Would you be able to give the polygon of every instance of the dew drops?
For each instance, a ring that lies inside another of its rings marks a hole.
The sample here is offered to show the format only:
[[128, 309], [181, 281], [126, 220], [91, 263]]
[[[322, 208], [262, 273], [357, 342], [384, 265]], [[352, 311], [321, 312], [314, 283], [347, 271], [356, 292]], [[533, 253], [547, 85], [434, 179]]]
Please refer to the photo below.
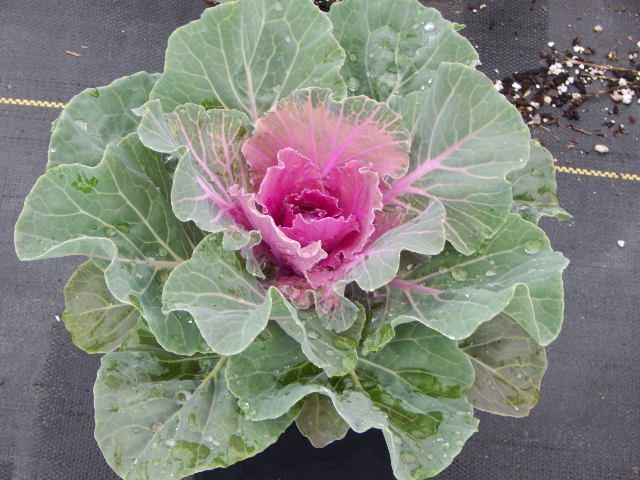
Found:
[[401, 461], [406, 464], [408, 464], [415, 463], [416, 459], [414, 455], [412, 453], [408, 452], [403, 452], [400, 456]]
[[133, 433], [135, 434], [139, 434], [141, 430], [139, 427], [134, 427], [133, 429]]
[[75, 122], [79, 130], [86, 132], [88, 130], [88, 126], [87, 122], [82, 120], [79, 120]]
[[430, 32], [434, 31], [436, 27], [434, 23], [433, 22], [429, 22], [424, 25], [424, 27], [425, 31]]
[[352, 53], [349, 54], [349, 60], [352, 62], [357, 62], [358, 58], [357, 54], [352, 52]]
[[50, 153], [54, 153], [56, 152], [56, 148], [52, 147], [51, 147], [49, 151]]
[[184, 405], [189, 399], [191, 395], [190, 394], [189, 392], [182, 390], [175, 393], [174, 398], [177, 404], [180, 406]]
[[281, 3], [280, 2], [276, 2], [273, 4], [273, 8], [277, 11], [282, 11], [283, 7]]
[[356, 77], [352, 77], [347, 81], [347, 86], [350, 91], [357, 91], [360, 87], [360, 82]]
[[152, 426], [151, 428], [154, 433], [156, 433], [163, 429], [163, 424], [160, 422], [155, 422]]
[[525, 252], [528, 254], [536, 254], [540, 251], [542, 247], [542, 243], [538, 240], [533, 239], [528, 241], [527, 241], [525, 245]]
[[516, 378], [521, 379], [522, 379], [523, 375], [522, 377], [522, 373], [519, 372], [515, 374]]
[[318, 339], [320, 336], [318, 332], [312, 330], [308, 332], [307, 336], [311, 339]]
[[165, 440], [164, 445], [168, 448], [173, 448], [176, 446], [176, 442], [174, 439], [168, 438], [170, 439]]
[[188, 415], [188, 421], [189, 425], [194, 426], [198, 425], [197, 424], [197, 418], [195, 414], [193, 413], [192, 413]]
[[291, 43], [292, 40], [290, 36], [288, 34], [284, 39], [286, 43]]
[[485, 274], [486, 277], [492, 277], [496, 275], [496, 271], [494, 270], [490, 269], [486, 271]]
[[464, 269], [457, 267], [451, 271], [451, 274], [454, 280], [461, 282], [466, 280], [468, 276], [468, 273]]

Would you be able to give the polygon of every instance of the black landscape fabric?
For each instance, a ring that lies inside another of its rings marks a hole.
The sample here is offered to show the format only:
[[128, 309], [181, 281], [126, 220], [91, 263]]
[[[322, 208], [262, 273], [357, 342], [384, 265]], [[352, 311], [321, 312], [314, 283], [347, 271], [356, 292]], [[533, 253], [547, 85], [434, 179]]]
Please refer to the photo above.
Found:
[[[104, 480], [116, 478], [106, 465], [93, 439], [92, 386], [100, 359], [75, 349], [57, 316], [63, 309], [62, 287], [80, 259], [20, 263], [14, 255], [12, 230], [26, 194], [44, 169], [51, 121], [60, 113], [56, 108], [7, 104], [15, 98], [64, 102], [85, 87], [108, 84], [115, 78], [141, 70], [161, 71], [168, 34], [175, 28], [199, 16], [206, 4], [200, 0], [0, 0], [0, 195], [0, 305], [0, 480]], [[613, 113], [613, 101], [606, 94], [582, 104], [579, 120], [562, 118], [561, 111], [554, 112], [561, 126], [543, 124], [532, 131], [553, 153], [562, 169], [558, 176], [560, 199], [575, 220], [563, 223], [544, 221], [554, 247], [573, 262], [565, 274], [566, 316], [563, 334], [549, 349], [550, 368], [544, 380], [540, 404], [527, 419], [516, 420], [479, 413], [480, 429], [442, 479], [601, 480], [640, 479], [640, 157], [639, 96]], [[628, 55], [640, 49], [640, 4], [639, 0], [499, 0], [473, 1], [439, 0], [425, 3], [440, 9], [448, 19], [468, 25], [464, 33], [480, 51], [484, 71], [495, 81], [542, 65], [538, 52], [552, 41], [559, 50], [572, 47], [573, 38], [594, 51], [593, 62], [606, 62], [606, 54], [615, 47], [621, 66], [629, 67]], [[322, 450], [315, 450], [292, 428], [278, 443], [259, 456], [231, 468], [200, 475], [201, 480], [389, 480], [393, 478], [381, 433], [351, 434], [346, 439]], [[595, 153], [595, 144], [607, 145], [609, 154]]]

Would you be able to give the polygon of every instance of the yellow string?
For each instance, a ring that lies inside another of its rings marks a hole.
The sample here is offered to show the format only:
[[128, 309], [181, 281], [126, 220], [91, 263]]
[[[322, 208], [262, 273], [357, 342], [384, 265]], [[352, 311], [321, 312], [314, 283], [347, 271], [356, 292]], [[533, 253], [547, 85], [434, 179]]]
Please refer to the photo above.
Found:
[[64, 108], [66, 104], [62, 102], [49, 101], [45, 100], [36, 100], [28, 99], [14, 98], [0, 97], [0, 104], [13, 105], [36, 107], [49, 108], [60, 109]]

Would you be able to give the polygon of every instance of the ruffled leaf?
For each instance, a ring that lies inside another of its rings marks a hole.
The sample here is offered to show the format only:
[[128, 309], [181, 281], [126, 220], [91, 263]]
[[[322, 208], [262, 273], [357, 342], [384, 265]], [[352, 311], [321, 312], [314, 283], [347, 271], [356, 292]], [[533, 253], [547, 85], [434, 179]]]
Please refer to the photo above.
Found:
[[444, 249], [445, 242], [444, 217], [444, 208], [440, 202], [435, 200], [429, 203], [425, 210], [409, 221], [388, 231], [374, 242], [361, 254], [349, 273], [348, 279], [357, 282], [362, 289], [368, 291], [373, 291], [387, 284], [396, 277], [400, 263], [400, 255], [402, 251], [409, 251], [425, 255], [436, 255]]
[[507, 315], [501, 314], [492, 320], [480, 326], [472, 336], [462, 342], [460, 346], [471, 359], [475, 369], [475, 381], [472, 387], [465, 393], [475, 408], [501, 415], [516, 417], [523, 417], [528, 415], [533, 407], [538, 403], [542, 378], [547, 368], [547, 361], [545, 349], [537, 344], [518, 323]]
[[566, 221], [572, 217], [560, 206], [556, 192], [557, 188], [553, 158], [549, 151], [543, 147], [537, 142], [533, 140], [529, 160], [524, 167], [509, 174], [508, 179], [512, 185], [514, 204], [512, 208], [514, 212], [518, 213], [524, 218], [537, 224], [542, 216], [554, 217]]
[[95, 167], [101, 160], [108, 144], [120, 142], [122, 138], [136, 130], [140, 119], [131, 110], [145, 103], [158, 76], [141, 72], [117, 80], [107, 86], [87, 89], [71, 99], [59, 117], [54, 123], [51, 136], [47, 168], [52, 168], [59, 165], [76, 163]]
[[344, 60], [344, 52], [333, 36], [331, 21], [308, 0], [291, 0], [275, 3], [270, 0], [241, 0], [205, 10], [201, 18], [176, 30], [170, 37], [166, 54], [164, 71], [151, 93], [151, 99], [160, 99], [166, 112], [183, 103], [207, 104], [245, 112], [254, 120], [296, 89], [312, 86], [329, 88], [341, 97], [347, 90], [339, 72]]
[[211, 355], [198, 355], [191, 357], [179, 357], [162, 350], [143, 329], [137, 333], [139, 338], [130, 339], [124, 350], [105, 355], [94, 387], [96, 424], [95, 436], [107, 461], [116, 473], [127, 480], [157, 478], [183, 478], [197, 472], [228, 466], [257, 454], [273, 443], [295, 418], [295, 410], [277, 419], [260, 422], [251, 421], [245, 418], [227, 387], [224, 375], [226, 359]]
[[529, 158], [530, 144], [529, 132], [516, 108], [494, 89], [494, 85], [481, 73], [461, 64], [443, 63], [437, 68], [431, 88], [411, 94], [394, 102], [412, 133], [411, 166], [408, 175], [395, 182], [385, 196], [385, 202], [405, 205], [415, 216], [422, 211], [431, 197], [443, 202], [446, 213], [445, 226], [448, 240], [463, 254], [472, 254], [501, 227], [510, 211], [512, 202], [511, 187], [505, 177], [511, 171], [522, 167]]
[[561, 327], [564, 309], [562, 279], [562, 272], [569, 262], [560, 254], [552, 250], [543, 230], [511, 213], [506, 223], [489, 242], [474, 255], [466, 256], [451, 250], [430, 259], [408, 272], [403, 272], [396, 281], [387, 287], [389, 295], [386, 308], [381, 313], [385, 316], [379, 321], [391, 321], [395, 324], [407, 321], [418, 321], [453, 339], [464, 339], [471, 335], [481, 324], [490, 320], [504, 310], [521, 325], [535, 341], [542, 345], [547, 345], [557, 337]]
[[180, 159], [172, 179], [171, 202], [175, 215], [182, 221], [194, 221], [197, 226], [206, 232], [217, 232], [235, 224], [230, 212], [234, 207], [228, 189], [234, 185], [248, 185], [248, 172], [240, 150], [243, 143], [248, 137], [252, 128], [248, 118], [240, 111], [215, 109], [207, 111], [202, 107], [194, 104], [180, 105], [172, 113], [163, 114], [159, 101], [151, 101], [139, 110], [143, 115], [138, 131], [141, 141], [149, 148], [158, 152], [175, 155]]
[[[455, 343], [420, 325], [404, 325], [398, 328], [398, 337], [373, 358], [360, 360], [359, 366], [351, 376], [337, 381], [329, 381], [318, 369], [307, 363], [298, 345], [276, 328], [270, 328], [270, 337], [255, 343], [241, 354], [232, 358], [227, 371], [230, 390], [240, 398], [240, 405], [250, 418], [259, 419], [277, 418], [300, 400], [312, 394], [320, 394], [329, 398], [338, 414], [357, 432], [363, 432], [371, 428], [382, 429], [388, 446], [395, 475], [401, 480], [416, 480], [436, 475], [450, 463], [477, 426], [471, 406], [460, 394], [473, 383], [473, 369], [467, 358], [457, 347]], [[404, 353], [404, 347], [408, 343], [410, 354]], [[403, 348], [403, 353], [399, 358], [397, 348]]]
[[461, 63], [472, 66], [479, 64], [478, 55], [469, 41], [457, 33], [456, 25], [444, 20], [437, 10], [425, 7], [416, 0], [344, 0], [332, 6], [329, 16], [333, 23], [336, 37], [347, 53], [347, 60], [342, 70], [350, 93], [356, 95], [362, 94], [383, 101], [394, 95], [402, 95], [419, 90], [430, 84], [439, 65], [443, 62]]
[[89, 353], [105, 353], [117, 349], [135, 325], [139, 322], [140, 314], [133, 306], [122, 303], [113, 297], [105, 282], [104, 272], [90, 260], [79, 267], [69, 280], [64, 289], [65, 305], [65, 310], [61, 317], [65, 327], [71, 335], [73, 342], [80, 348]]
[[319, 241], [303, 246], [297, 241], [287, 237], [284, 233], [275, 223], [273, 217], [259, 211], [255, 199], [255, 194], [242, 191], [238, 189], [232, 189], [232, 196], [246, 219], [250, 228], [259, 232], [264, 243], [269, 246], [269, 251], [277, 262], [290, 266], [298, 275], [302, 275], [328, 256], [322, 249]]
[[165, 284], [163, 294], [163, 310], [167, 313], [177, 310], [191, 313], [200, 331], [212, 351], [225, 355], [233, 355], [245, 349], [266, 326], [271, 312], [271, 296], [267, 295], [257, 279], [246, 271], [236, 252], [223, 250], [221, 234], [210, 234], [196, 248], [191, 259], [178, 266], [170, 275]]
[[318, 166], [323, 177], [337, 166], [356, 160], [361, 162], [382, 177], [389, 176], [396, 178], [405, 174], [409, 162], [408, 153], [410, 138], [401, 118], [386, 105], [362, 96], [349, 98], [339, 101], [332, 99], [332, 90], [315, 88], [296, 91], [288, 98], [281, 102], [271, 111], [258, 120], [254, 134], [243, 148], [246, 159], [251, 166], [254, 184], [258, 185], [269, 167], [277, 165], [277, 153], [286, 148], [292, 148]]
[[76, 164], [64, 165], [50, 169], [38, 181], [25, 201], [25, 205], [16, 225], [15, 242], [18, 256], [22, 261], [76, 255], [85, 255], [93, 258], [105, 272], [106, 283], [113, 296], [121, 302], [135, 306], [149, 323], [151, 329], [165, 349], [181, 354], [191, 354], [206, 346], [195, 324], [189, 323], [190, 317], [183, 312], [166, 315], [161, 312], [161, 290], [169, 271], [190, 256], [193, 240], [188, 229], [174, 217], [161, 187], [145, 174], [148, 169], [159, 177], [167, 176], [167, 172], [156, 167], [162, 163], [158, 155], [145, 148], [133, 133], [116, 145], [108, 145], [101, 163], [94, 167]]

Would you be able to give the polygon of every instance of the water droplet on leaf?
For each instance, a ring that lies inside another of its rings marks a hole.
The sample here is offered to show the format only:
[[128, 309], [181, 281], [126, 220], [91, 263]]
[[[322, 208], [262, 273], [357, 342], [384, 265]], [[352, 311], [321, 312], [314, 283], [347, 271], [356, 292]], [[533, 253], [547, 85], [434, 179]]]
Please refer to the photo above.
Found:
[[350, 91], [357, 91], [360, 87], [360, 82], [356, 77], [352, 77], [347, 81], [347, 86]]
[[451, 274], [454, 280], [459, 281], [461, 282], [466, 280], [468, 276], [468, 273], [464, 269], [457, 267], [451, 271]]
[[527, 241], [525, 245], [525, 252], [528, 254], [535, 254], [539, 253], [542, 247], [542, 243], [538, 240], [533, 239], [528, 241]]

